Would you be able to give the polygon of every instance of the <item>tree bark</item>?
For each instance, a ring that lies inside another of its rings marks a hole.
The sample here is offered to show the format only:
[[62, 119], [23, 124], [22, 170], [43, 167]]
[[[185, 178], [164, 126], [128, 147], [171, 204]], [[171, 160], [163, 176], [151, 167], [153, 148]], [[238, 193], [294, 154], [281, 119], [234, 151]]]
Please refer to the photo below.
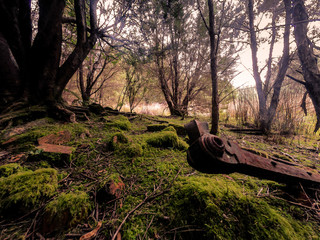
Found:
[[291, 8], [291, 4], [290, 0], [284, 0], [285, 10], [286, 14], [285, 27], [283, 38], [284, 37], [283, 53], [279, 64], [279, 68], [275, 82], [273, 86], [273, 93], [270, 104], [268, 110], [267, 122], [266, 129], [268, 133], [271, 129], [272, 122], [274, 118], [279, 101], [281, 87], [285, 77], [289, 64], [290, 58], [289, 51], [289, 44], [290, 46], [289, 40], [290, 36]]
[[264, 133], [266, 130], [267, 115], [266, 108], [266, 98], [265, 94], [263, 90], [261, 77], [259, 72], [257, 54], [257, 45], [256, 33], [254, 27], [254, 19], [253, 4], [253, 0], [248, 0], [248, 13], [249, 19], [250, 39], [250, 43], [252, 59], [253, 73], [256, 85], [257, 95], [258, 93], [259, 107], [259, 126]]
[[65, 108], [61, 98], [62, 92], [66, 85], [94, 45], [97, 39], [96, 10], [98, 0], [90, 0], [90, 37], [87, 37], [87, 30], [85, 12], [86, 11], [85, 0], [75, 0], [74, 3], [76, 16], [77, 32], [77, 44], [74, 50], [61, 67], [60, 64], [62, 49], [62, 16], [64, 11], [66, 0], [39, 0], [39, 16], [37, 33], [31, 46], [32, 27], [31, 26], [31, 0], [0, 0], [0, 69], [1, 83], [3, 87], [0, 92], [0, 111], [3, 111], [5, 105], [13, 104], [20, 99], [31, 105], [40, 104], [45, 105], [50, 109], [61, 113], [61, 115], [70, 115], [71, 111], [63, 110]]
[[209, 25], [210, 47], [210, 67], [211, 71], [212, 91], [212, 104], [211, 121], [212, 125], [210, 133], [213, 134], [217, 134], [218, 132], [219, 120], [219, 102], [218, 87], [217, 66], [217, 48], [215, 30], [215, 16], [213, 2], [212, 0], [208, 0], [209, 16]]
[[297, 47], [298, 51], [298, 55], [302, 66], [302, 70], [305, 81], [305, 85], [313, 104], [317, 117], [317, 121], [314, 132], [318, 131], [320, 127], [320, 71], [317, 64], [317, 58], [313, 52], [313, 48], [307, 35], [308, 27], [308, 15], [303, 0], [293, 0], [293, 9], [292, 13], [293, 17], [294, 31], [295, 40]]

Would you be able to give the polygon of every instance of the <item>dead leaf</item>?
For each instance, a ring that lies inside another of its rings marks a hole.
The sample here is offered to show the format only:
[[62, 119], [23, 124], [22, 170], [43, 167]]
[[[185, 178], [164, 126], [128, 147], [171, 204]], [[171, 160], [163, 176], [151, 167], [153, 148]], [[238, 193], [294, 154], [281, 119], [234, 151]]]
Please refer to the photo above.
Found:
[[94, 238], [97, 234], [102, 225], [102, 224], [101, 220], [100, 223], [99, 221], [95, 229], [88, 233], [87, 233], [80, 237], [80, 240], [90, 240]]

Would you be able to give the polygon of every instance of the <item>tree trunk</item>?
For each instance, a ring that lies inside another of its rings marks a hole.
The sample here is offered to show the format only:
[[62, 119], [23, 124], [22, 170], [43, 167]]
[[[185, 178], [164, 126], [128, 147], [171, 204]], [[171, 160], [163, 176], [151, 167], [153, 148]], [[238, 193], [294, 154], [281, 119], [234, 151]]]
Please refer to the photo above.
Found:
[[219, 120], [219, 102], [218, 87], [217, 66], [217, 49], [215, 33], [215, 16], [213, 2], [212, 0], [208, 0], [209, 16], [209, 25], [210, 47], [210, 67], [211, 71], [212, 91], [212, 104], [211, 121], [212, 125], [211, 130], [211, 134], [217, 134], [218, 132]]
[[305, 86], [308, 92], [311, 99], [316, 112], [317, 120], [314, 132], [318, 131], [320, 127], [320, 71], [317, 64], [317, 59], [313, 52], [313, 48], [307, 35], [308, 27], [308, 17], [303, 0], [293, 0], [293, 11], [294, 33], [296, 44], [297, 44], [298, 54], [302, 66], [302, 70], [305, 81]]
[[285, 10], [286, 14], [285, 27], [284, 34], [284, 38], [283, 53], [279, 64], [279, 68], [278, 73], [273, 86], [273, 94], [268, 110], [267, 122], [266, 127], [268, 133], [271, 129], [272, 122], [274, 118], [279, 101], [281, 87], [285, 77], [289, 64], [290, 58], [289, 52], [289, 48], [290, 42], [289, 44], [290, 33], [291, 11], [291, 4], [290, 0], [284, 0]]
[[254, 27], [254, 19], [253, 4], [253, 0], [248, 0], [248, 14], [249, 18], [250, 40], [250, 44], [252, 56], [253, 75], [255, 80], [259, 103], [259, 126], [264, 133], [266, 130], [267, 115], [266, 106], [266, 98], [265, 94], [263, 90], [261, 77], [259, 72], [257, 54], [257, 46], [256, 33]]
[[31, 105], [40, 104], [47, 106], [50, 113], [50, 110], [56, 111], [57, 115], [65, 116], [73, 114], [70, 111], [66, 110], [61, 98], [64, 88], [94, 45], [97, 39], [96, 10], [97, 0], [90, 0], [90, 37], [87, 37], [87, 30], [85, 12], [86, 11], [85, 0], [74, 0], [77, 29], [77, 43], [75, 48], [64, 63], [60, 66], [62, 46], [62, 16], [64, 11], [66, 0], [39, 0], [39, 17], [37, 33], [31, 46], [32, 27], [31, 26], [31, 1], [21, 0], [12, 0], [10, 1], [0, 1], [0, 71], [3, 88], [0, 92], [0, 101], [1, 105], [0, 110], [3, 110], [5, 105], [12, 105], [20, 99]]

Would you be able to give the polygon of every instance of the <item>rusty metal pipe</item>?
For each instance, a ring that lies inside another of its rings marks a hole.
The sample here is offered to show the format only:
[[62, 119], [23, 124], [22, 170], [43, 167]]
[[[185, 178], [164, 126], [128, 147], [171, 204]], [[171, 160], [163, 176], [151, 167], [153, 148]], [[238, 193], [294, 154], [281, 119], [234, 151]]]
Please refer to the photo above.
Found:
[[265, 158], [241, 149], [237, 143], [216, 136], [209, 133], [208, 123], [195, 120], [185, 125], [191, 144], [188, 150], [187, 159], [189, 164], [198, 171], [206, 173], [223, 173], [228, 174], [234, 172], [241, 173], [261, 178], [264, 178], [288, 184], [297, 184], [310, 185], [320, 187], [320, 175], [318, 171], [296, 164], [283, 160], [271, 159]]

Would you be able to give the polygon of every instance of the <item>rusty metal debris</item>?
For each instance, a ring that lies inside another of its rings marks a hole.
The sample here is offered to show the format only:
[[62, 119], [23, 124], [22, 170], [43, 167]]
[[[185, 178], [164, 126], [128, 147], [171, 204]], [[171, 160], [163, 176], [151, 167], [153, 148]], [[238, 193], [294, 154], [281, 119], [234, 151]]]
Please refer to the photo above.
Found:
[[315, 186], [320, 186], [320, 172], [285, 160], [273, 158], [265, 158], [244, 150], [236, 143], [209, 133], [208, 124], [205, 122], [200, 122], [195, 120], [185, 125], [191, 144], [188, 150], [188, 162], [192, 167], [201, 172], [208, 173], [224, 173], [226, 174], [236, 172], [267, 179], [273, 180], [284, 183], [293, 184], [300, 184]]

